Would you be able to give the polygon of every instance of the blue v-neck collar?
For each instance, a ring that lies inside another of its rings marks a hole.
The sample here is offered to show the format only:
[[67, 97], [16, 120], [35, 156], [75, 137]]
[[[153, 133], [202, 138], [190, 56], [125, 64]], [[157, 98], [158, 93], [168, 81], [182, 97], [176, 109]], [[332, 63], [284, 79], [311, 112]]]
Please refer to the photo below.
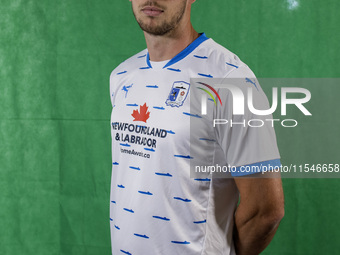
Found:
[[[206, 33], [203, 33], [187, 47], [173, 58], [163, 67], [163, 69], [168, 67], [178, 62], [183, 59], [188, 55], [202, 43], [208, 39], [210, 39], [204, 34]], [[152, 68], [152, 66], [149, 59], [149, 53], [147, 53], [146, 60], [147, 64], [149, 68]]]

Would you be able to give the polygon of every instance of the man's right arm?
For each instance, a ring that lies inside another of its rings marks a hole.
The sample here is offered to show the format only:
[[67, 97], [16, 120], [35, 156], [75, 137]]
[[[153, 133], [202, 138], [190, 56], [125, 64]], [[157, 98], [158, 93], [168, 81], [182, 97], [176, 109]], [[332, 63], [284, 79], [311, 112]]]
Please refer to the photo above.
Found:
[[235, 214], [235, 224], [234, 241], [237, 255], [257, 255], [265, 249], [271, 241], [275, 234], [280, 222], [284, 215], [284, 199], [281, 178], [268, 178], [274, 173], [265, 173], [267, 178], [250, 178], [246, 177], [235, 178], [235, 181], [240, 193], [241, 200]]

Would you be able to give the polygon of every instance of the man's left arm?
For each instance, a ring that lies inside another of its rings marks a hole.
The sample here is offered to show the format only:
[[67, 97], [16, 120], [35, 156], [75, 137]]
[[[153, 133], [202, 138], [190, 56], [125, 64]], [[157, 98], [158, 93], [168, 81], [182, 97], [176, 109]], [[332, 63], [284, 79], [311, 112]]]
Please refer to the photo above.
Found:
[[[237, 255], [257, 255], [265, 249], [271, 241], [275, 234], [280, 222], [284, 215], [284, 199], [281, 178], [275, 175], [275, 173], [264, 173], [263, 176], [267, 178], [257, 177], [242, 177], [234, 178], [240, 194], [240, 203], [235, 214], [235, 221], [234, 242]], [[262, 175], [259, 172], [257, 176]]]

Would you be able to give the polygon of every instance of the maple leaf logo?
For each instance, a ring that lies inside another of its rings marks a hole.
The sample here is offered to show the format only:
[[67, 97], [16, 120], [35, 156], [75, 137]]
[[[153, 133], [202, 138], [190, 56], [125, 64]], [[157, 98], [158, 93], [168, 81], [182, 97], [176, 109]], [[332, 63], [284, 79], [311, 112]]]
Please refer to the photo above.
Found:
[[150, 112], [148, 112], [148, 107], [145, 102], [143, 106], [140, 106], [140, 110], [139, 111], [137, 110], [133, 110], [133, 113], [131, 114], [134, 118], [133, 122], [134, 121], [142, 121], [146, 123], [146, 122], [149, 118], [150, 116]]

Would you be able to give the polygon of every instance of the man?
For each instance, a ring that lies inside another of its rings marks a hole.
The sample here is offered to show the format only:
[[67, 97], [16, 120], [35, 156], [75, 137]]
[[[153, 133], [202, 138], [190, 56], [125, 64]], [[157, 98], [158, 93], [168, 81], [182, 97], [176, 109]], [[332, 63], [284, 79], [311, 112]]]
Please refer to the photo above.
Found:
[[[280, 178], [255, 178], [235, 177], [243, 173], [233, 174], [234, 178], [212, 178], [198, 179], [190, 178], [190, 162], [196, 160], [238, 166], [259, 164], [279, 166], [280, 162], [273, 128], [244, 129], [239, 133], [229, 129], [220, 128], [213, 131], [201, 131], [214, 135], [215, 139], [201, 139], [202, 147], [196, 145], [190, 152], [190, 119], [202, 116], [190, 114], [190, 102], [196, 98], [189, 78], [205, 77], [240, 78], [248, 82], [254, 76], [250, 69], [233, 54], [202, 34], [198, 34], [191, 25], [190, 18], [191, 6], [196, 0], [130, 0], [135, 17], [145, 36], [147, 48], [124, 62], [113, 71], [110, 78], [110, 90], [112, 106], [111, 127], [113, 159], [111, 186], [110, 221], [111, 226], [112, 254], [149, 254], [179, 255], [210, 254], [231, 254], [246, 255], [259, 254], [271, 241], [284, 214], [282, 185]], [[257, 85], [260, 102], [268, 103], [261, 88]], [[221, 106], [216, 114], [222, 115], [229, 114]], [[231, 105], [226, 96], [221, 95], [224, 104]], [[262, 176], [270, 177], [271, 173], [266, 173]], [[251, 81], [243, 86], [252, 86]], [[201, 151], [207, 146], [212, 149]]]

